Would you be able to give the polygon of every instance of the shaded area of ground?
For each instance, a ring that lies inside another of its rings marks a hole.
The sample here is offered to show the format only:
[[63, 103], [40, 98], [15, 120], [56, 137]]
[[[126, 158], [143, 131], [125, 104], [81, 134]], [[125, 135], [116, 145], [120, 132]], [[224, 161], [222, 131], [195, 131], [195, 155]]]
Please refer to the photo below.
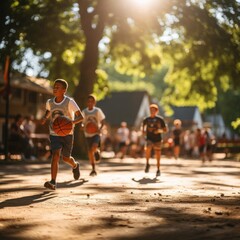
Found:
[[58, 177], [58, 187], [56, 191], [49, 191], [43, 188], [43, 183], [49, 179], [50, 163], [38, 164], [0, 164], [0, 213], [0, 239], [105, 239], [119, 240], [124, 239], [221, 239], [240, 239], [240, 163], [232, 160], [217, 160], [203, 165], [199, 160], [185, 160], [181, 159], [177, 162], [172, 159], [163, 158], [161, 168], [162, 174], [160, 178], [155, 177], [156, 167], [153, 158], [151, 162], [150, 174], [143, 173], [145, 159], [129, 159], [116, 159], [102, 160], [98, 167], [98, 177], [89, 177], [90, 167], [87, 161], [80, 161], [81, 167], [81, 179], [77, 181], [72, 180], [71, 169], [63, 163], [60, 166]]

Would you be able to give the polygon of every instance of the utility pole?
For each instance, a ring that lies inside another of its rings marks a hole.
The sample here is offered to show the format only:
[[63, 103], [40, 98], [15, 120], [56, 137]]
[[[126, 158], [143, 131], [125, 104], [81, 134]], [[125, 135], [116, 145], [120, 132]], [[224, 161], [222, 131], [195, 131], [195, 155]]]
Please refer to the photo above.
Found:
[[6, 56], [4, 72], [5, 92], [4, 92], [6, 100], [5, 109], [5, 120], [4, 137], [4, 143], [5, 157], [5, 161], [7, 161], [9, 157], [9, 156], [8, 152], [9, 154], [8, 138], [9, 133], [8, 129], [9, 121], [9, 104], [10, 98], [9, 100], [10, 92], [10, 57], [8, 56]]

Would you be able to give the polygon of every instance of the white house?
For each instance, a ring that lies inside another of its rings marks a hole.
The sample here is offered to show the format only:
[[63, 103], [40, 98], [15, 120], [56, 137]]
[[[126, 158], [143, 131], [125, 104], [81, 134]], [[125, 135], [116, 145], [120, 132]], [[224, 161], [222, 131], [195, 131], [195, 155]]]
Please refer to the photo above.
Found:
[[113, 92], [103, 100], [99, 101], [96, 105], [101, 108], [105, 114], [107, 123], [112, 127], [115, 128], [119, 127], [121, 122], [126, 121], [129, 127], [134, 127], [138, 128], [141, 124], [143, 119], [150, 114], [149, 110], [150, 98], [147, 91], [136, 91], [132, 92], [126, 91], [119, 92]]
[[180, 106], [182, 107], [173, 106], [172, 109], [174, 113], [173, 114], [171, 117], [173, 120], [176, 119], [180, 119], [182, 122], [182, 126], [188, 128], [194, 128], [192, 129], [198, 128], [202, 128], [203, 126], [203, 122], [200, 111], [199, 110], [197, 106]]

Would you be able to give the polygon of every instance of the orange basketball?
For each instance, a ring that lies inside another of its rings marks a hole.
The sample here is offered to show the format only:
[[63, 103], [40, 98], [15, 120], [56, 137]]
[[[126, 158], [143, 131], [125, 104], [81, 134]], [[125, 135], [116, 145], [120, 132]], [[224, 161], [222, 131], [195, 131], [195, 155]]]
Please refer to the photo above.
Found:
[[85, 128], [87, 133], [91, 134], [99, 132], [98, 131], [98, 127], [95, 123], [91, 122], [89, 122], [88, 124], [87, 122], [86, 128]]
[[52, 126], [55, 133], [59, 136], [65, 136], [69, 134], [73, 128], [73, 124], [71, 120], [68, 118], [64, 116], [60, 116], [58, 117], [57, 117], [54, 121]]

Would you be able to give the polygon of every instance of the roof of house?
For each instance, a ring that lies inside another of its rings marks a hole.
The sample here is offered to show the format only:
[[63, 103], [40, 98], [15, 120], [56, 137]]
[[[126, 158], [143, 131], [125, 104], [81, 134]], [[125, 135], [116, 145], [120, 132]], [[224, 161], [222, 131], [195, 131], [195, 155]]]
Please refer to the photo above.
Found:
[[99, 101], [96, 105], [101, 108], [105, 114], [106, 116], [106, 121], [112, 125], [113, 126], [119, 126], [122, 121], [126, 121], [129, 126], [133, 126], [137, 117], [137, 116], [144, 97], [145, 96], [149, 94], [145, 91], [137, 91], [131, 92], [127, 91], [124, 91], [120, 92], [113, 92], [103, 100]]
[[[50, 81], [46, 79], [42, 78], [37, 78], [23, 75], [19, 74], [13, 74], [10, 79], [10, 85], [13, 87], [21, 88], [22, 89], [26, 89], [31, 91], [40, 92], [38, 93], [52, 94], [52, 89], [50, 85]], [[4, 81], [2, 76], [0, 76], [0, 83], [4, 85]]]
[[192, 121], [194, 120], [194, 116], [195, 112], [197, 109], [197, 107], [195, 106], [185, 106], [179, 107], [173, 106], [172, 108], [174, 112], [173, 116], [171, 117], [174, 119], [179, 119], [183, 121]]
[[209, 114], [205, 116], [205, 121], [213, 123], [211, 124], [216, 127], [216, 126], [225, 128], [225, 124], [223, 118], [221, 114]]

